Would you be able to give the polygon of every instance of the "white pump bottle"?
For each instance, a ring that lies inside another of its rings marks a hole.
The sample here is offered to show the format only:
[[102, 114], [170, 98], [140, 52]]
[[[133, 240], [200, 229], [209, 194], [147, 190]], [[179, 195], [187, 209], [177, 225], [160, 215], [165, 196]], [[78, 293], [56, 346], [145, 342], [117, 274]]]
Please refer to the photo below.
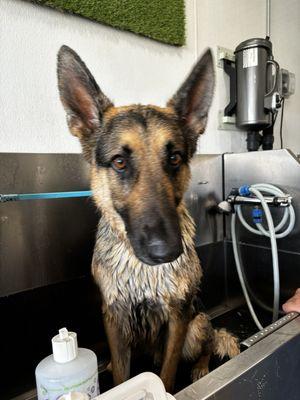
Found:
[[87, 394], [91, 400], [99, 394], [97, 360], [96, 355], [90, 350], [83, 348], [78, 348], [77, 341], [77, 336], [75, 332], [70, 332], [65, 328], [61, 328], [58, 335], [52, 337], [52, 344], [53, 354], [47, 357], [40, 362], [36, 369], [36, 381], [38, 396], [38, 400], [56, 400], [62, 395], [72, 392], [83, 393]]

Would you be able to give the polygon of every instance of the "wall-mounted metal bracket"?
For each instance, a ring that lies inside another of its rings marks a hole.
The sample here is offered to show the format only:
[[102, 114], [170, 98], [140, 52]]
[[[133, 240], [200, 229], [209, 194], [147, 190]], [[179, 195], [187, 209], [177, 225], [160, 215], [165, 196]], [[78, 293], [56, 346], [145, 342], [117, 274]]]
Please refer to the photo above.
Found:
[[218, 46], [217, 51], [217, 58], [218, 66], [224, 69], [225, 73], [229, 76], [230, 88], [230, 100], [224, 110], [219, 112], [219, 119], [218, 130], [237, 130], [235, 122], [235, 116], [237, 100], [236, 97], [236, 77], [235, 56], [233, 51], [229, 49]]
[[223, 60], [224, 65], [224, 69], [225, 73], [229, 76], [230, 86], [230, 100], [228, 104], [225, 108], [224, 111], [224, 115], [227, 116], [231, 116], [236, 113], [237, 99], [236, 78], [236, 68], [235, 61], [231, 61], [226, 59]]
[[218, 117], [218, 130], [224, 130], [237, 131], [241, 131], [240, 129], [236, 127], [236, 120], [235, 115], [229, 116], [224, 115], [224, 110], [219, 110]]
[[217, 66], [220, 68], [224, 68], [224, 60], [229, 60], [227, 61], [235, 62], [235, 56], [233, 50], [219, 46], [217, 48]]

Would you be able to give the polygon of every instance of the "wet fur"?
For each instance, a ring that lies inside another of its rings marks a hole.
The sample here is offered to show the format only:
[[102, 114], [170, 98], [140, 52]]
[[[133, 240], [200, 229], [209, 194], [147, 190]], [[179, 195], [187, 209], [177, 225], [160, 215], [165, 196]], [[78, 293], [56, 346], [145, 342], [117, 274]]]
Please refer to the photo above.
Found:
[[[64, 45], [58, 54], [58, 82], [61, 99], [67, 114], [69, 129], [80, 140], [85, 158], [91, 164], [91, 184], [96, 205], [101, 210], [92, 265], [92, 273], [101, 292], [105, 327], [111, 351], [113, 377], [116, 385], [130, 377], [131, 350], [141, 343], [149, 350], [156, 349], [155, 360], [161, 364], [161, 377], [168, 391], [172, 391], [178, 363], [182, 357], [194, 364], [192, 378], [196, 380], [208, 372], [208, 365], [211, 354], [235, 356], [238, 352], [237, 340], [224, 330], [214, 331], [208, 317], [194, 309], [193, 304], [202, 276], [202, 270], [194, 246], [194, 224], [182, 200], [190, 177], [189, 162], [195, 151], [198, 137], [205, 129], [208, 111], [212, 97], [214, 81], [212, 59], [209, 50], [198, 62], [187, 79], [165, 108], [151, 106], [135, 105], [124, 107], [114, 107], [112, 103], [101, 91], [90, 72], [75, 52]], [[149, 232], [168, 249], [173, 251], [164, 258], [173, 259], [169, 262], [155, 263], [147, 253], [151, 240]], [[122, 154], [127, 161], [128, 167], [121, 175], [112, 168], [112, 160], [115, 154]], [[181, 153], [182, 162], [179, 169], [172, 168], [166, 160], [174, 150]]]
[[103, 215], [99, 223], [92, 267], [93, 275], [100, 288], [102, 295], [105, 300], [103, 307], [104, 313], [117, 324], [121, 327], [123, 334], [129, 343], [135, 342], [139, 339], [147, 337], [151, 342], [155, 341], [161, 328], [168, 320], [173, 309], [179, 312], [185, 310], [186, 304], [196, 292], [202, 273], [198, 257], [195, 250], [193, 241], [194, 225], [185, 207], [181, 205], [179, 212], [183, 241], [184, 253], [173, 262], [156, 266], [152, 268], [142, 262], [135, 256], [129, 241], [125, 236], [120, 240], [123, 230], [118, 233], [112, 230], [111, 225]]

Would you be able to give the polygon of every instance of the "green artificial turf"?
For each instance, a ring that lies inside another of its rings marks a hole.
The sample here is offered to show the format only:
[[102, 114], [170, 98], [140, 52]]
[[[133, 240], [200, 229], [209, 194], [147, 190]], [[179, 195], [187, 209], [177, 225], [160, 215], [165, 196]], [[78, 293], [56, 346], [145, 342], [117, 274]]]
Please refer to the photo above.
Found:
[[182, 46], [185, 42], [185, 25], [184, 0], [29, 0], [36, 3], [80, 15], [87, 18], [121, 29], [126, 30], [149, 37], [156, 40], [170, 44]]

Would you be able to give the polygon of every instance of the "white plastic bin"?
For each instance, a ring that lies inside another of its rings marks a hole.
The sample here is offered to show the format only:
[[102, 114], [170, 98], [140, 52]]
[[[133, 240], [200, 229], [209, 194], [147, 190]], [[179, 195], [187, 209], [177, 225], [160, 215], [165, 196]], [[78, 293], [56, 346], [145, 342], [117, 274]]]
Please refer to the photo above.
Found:
[[97, 397], [93, 400], [176, 400], [173, 396], [166, 392], [164, 385], [162, 381], [158, 376], [153, 373], [149, 372], [144, 373], [140, 374]]

